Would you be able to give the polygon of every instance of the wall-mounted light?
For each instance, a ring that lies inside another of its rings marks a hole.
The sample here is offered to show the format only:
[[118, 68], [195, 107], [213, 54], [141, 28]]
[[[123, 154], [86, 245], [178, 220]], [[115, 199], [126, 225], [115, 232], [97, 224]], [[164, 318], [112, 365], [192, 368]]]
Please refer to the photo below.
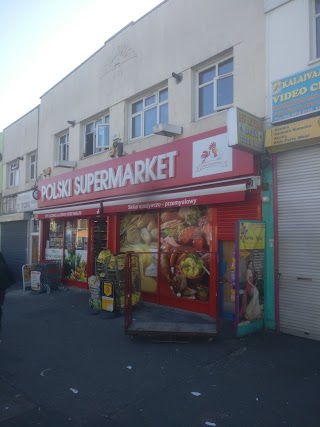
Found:
[[69, 125], [70, 124], [73, 128], [75, 126], [76, 122], [75, 120], [69, 120], [67, 121]]
[[44, 177], [51, 176], [52, 170], [52, 168], [50, 167], [47, 168], [43, 170], [43, 175]]
[[263, 196], [262, 198], [262, 202], [265, 203], [269, 203], [270, 201], [270, 197], [268, 196]]
[[18, 158], [17, 156], [17, 160], [24, 160], [24, 157], [23, 156], [19, 156]]
[[111, 151], [110, 156], [113, 157], [114, 157], [116, 153], [119, 156], [117, 157], [121, 157], [125, 154], [123, 151], [123, 143], [120, 138], [116, 135], [114, 135], [112, 148]]
[[177, 83], [180, 83], [181, 82], [183, 78], [183, 74], [182, 73], [178, 73], [172, 72], [172, 77], [175, 78]]

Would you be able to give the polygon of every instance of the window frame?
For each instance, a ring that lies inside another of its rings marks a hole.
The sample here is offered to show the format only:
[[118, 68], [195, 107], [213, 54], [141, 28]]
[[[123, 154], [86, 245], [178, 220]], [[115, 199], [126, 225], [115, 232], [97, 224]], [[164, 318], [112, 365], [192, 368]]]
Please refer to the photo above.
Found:
[[[69, 161], [70, 140], [69, 132], [65, 132], [65, 133], [59, 135], [58, 137], [57, 156], [57, 160], [64, 161]], [[65, 141], [63, 143], [62, 140], [64, 137]], [[64, 149], [65, 147], [65, 151]], [[64, 155], [65, 153], [65, 157]]]
[[[19, 161], [15, 161], [11, 163], [10, 162], [9, 166], [8, 185], [9, 183], [8, 188], [11, 188], [18, 187], [20, 182], [20, 172]], [[14, 168], [13, 170], [13, 166], [16, 166], [15, 170]]]
[[[37, 153], [35, 152], [33, 152], [28, 155], [28, 182], [31, 182], [36, 180], [37, 178]], [[32, 176], [32, 169], [33, 171], [34, 176]], [[32, 157], [34, 157], [34, 161], [32, 161]]]
[[[167, 105], [167, 118], [169, 115], [169, 93], [168, 86], [163, 86], [153, 91], [145, 94], [146, 95], [141, 96], [130, 103], [129, 108], [129, 129], [130, 141], [134, 141], [148, 137], [153, 135], [153, 131], [146, 134], [146, 125], [145, 114], [150, 111], [156, 108], [156, 121], [155, 125], [160, 123], [161, 106]], [[140, 134], [137, 136], [133, 136], [133, 119], [140, 116]], [[142, 109], [136, 112], [132, 113], [133, 106], [142, 102]], [[167, 92], [167, 98], [160, 102], [160, 94], [165, 91]], [[155, 97], [155, 102], [148, 104], [148, 101], [153, 97]]]
[[[104, 152], [110, 148], [110, 114], [108, 113], [99, 117], [86, 122], [83, 125], [83, 158], [84, 158]], [[99, 141], [100, 141], [99, 137], [101, 129], [107, 130], [106, 136], [107, 141], [109, 145], [99, 145]], [[87, 135], [93, 134], [92, 149], [92, 153], [86, 154]], [[92, 131], [87, 132], [87, 127], [93, 124]]]
[[311, 61], [315, 61], [320, 59], [320, 24], [319, 26], [319, 30], [318, 41], [317, 38], [317, 20], [320, 20], [320, 10], [318, 14], [317, 12], [316, 14], [316, 1], [318, 0], [312, 0], [311, 3], [310, 13], [311, 25]]
[[[228, 109], [234, 105], [234, 55], [229, 55], [216, 61], [213, 61], [200, 68], [197, 69], [195, 78], [196, 94], [195, 98], [196, 100], [196, 119], [202, 119], [210, 116], [221, 111]], [[218, 82], [228, 77], [232, 77], [233, 81], [233, 102], [228, 104], [224, 104], [218, 107]], [[209, 85], [213, 85], [213, 111], [209, 113], [204, 115], [200, 115], [200, 98], [199, 93], [201, 88]], [[200, 85], [199, 82], [200, 74], [205, 71], [211, 68], [215, 68], [215, 75], [213, 79]], [[218, 75], [219, 65], [231, 59], [232, 59], [233, 63], [232, 71], [224, 74]]]

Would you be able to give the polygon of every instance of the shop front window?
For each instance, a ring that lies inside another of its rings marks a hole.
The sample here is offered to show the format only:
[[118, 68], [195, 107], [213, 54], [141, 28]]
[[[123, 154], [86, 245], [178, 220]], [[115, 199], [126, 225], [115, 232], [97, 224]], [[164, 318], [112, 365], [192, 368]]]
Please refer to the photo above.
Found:
[[86, 275], [88, 247], [88, 220], [84, 219], [66, 220], [64, 247], [64, 278], [84, 282], [87, 280]]
[[62, 260], [63, 256], [63, 232], [64, 224], [62, 220], [51, 220], [49, 227], [49, 234], [47, 242], [46, 240], [45, 259], [48, 260]]

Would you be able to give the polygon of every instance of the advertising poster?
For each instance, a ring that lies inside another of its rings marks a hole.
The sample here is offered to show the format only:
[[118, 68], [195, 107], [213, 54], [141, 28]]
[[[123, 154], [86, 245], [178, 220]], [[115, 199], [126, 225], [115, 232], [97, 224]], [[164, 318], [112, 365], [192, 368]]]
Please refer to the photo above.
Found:
[[241, 327], [263, 319], [264, 303], [264, 265], [265, 243], [265, 223], [260, 221], [239, 221], [237, 225], [237, 246], [236, 251], [237, 255], [238, 307], [238, 317], [239, 327]]
[[153, 292], [157, 292], [157, 278], [158, 274], [157, 270], [158, 254], [158, 239], [159, 235], [158, 222], [158, 213], [151, 211], [143, 213], [125, 213], [120, 218], [120, 252], [124, 252], [133, 251], [139, 254], [140, 269], [141, 289], [142, 291]]
[[210, 255], [209, 251], [210, 237], [210, 226], [207, 206], [192, 206], [190, 207], [183, 207], [162, 211], [160, 221], [160, 235], [161, 245], [160, 266], [162, 282], [164, 285], [162, 292], [178, 298], [208, 302], [210, 295]]
[[120, 248], [121, 252], [133, 251], [139, 254], [141, 286], [141, 291], [158, 292], [158, 283], [161, 283], [161, 295], [189, 300], [208, 302], [210, 295], [210, 255], [209, 251], [210, 237], [210, 228], [208, 210], [207, 206], [191, 206], [189, 207], [180, 207], [163, 210], [159, 213], [154, 211], [149, 211], [145, 213], [127, 213], [122, 215], [120, 219], [120, 231], [121, 239]]

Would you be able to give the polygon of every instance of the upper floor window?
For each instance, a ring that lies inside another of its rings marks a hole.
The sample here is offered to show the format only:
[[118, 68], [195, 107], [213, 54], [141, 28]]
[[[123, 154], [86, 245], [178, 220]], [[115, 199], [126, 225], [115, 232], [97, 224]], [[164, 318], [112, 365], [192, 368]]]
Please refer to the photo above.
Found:
[[69, 159], [69, 133], [65, 133], [67, 134], [62, 135], [59, 137], [58, 154], [58, 160], [63, 160], [68, 161]]
[[207, 116], [217, 111], [227, 108], [233, 104], [233, 58], [228, 59], [217, 63], [199, 71], [197, 81], [197, 95], [198, 103], [197, 107], [198, 117], [202, 117]]
[[28, 181], [32, 181], [36, 179], [37, 169], [37, 164], [36, 153], [33, 153], [28, 156], [28, 167], [29, 171], [28, 176]]
[[153, 126], [159, 123], [168, 123], [168, 89], [167, 88], [157, 91], [152, 94], [142, 98], [131, 104], [131, 139], [143, 137], [153, 134]]
[[314, 27], [313, 38], [313, 45], [314, 43], [313, 50], [313, 54], [314, 58], [313, 59], [319, 58], [320, 56], [320, 0], [314, 0], [313, 9], [314, 22], [313, 27]]
[[109, 127], [109, 114], [99, 119], [85, 124], [85, 129], [84, 152], [84, 157], [97, 153], [101, 152], [109, 148], [109, 140], [110, 136]]
[[19, 179], [20, 175], [19, 170], [19, 162], [13, 162], [15, 163], [11, 163], [9, 167], [9, 187], [15, 187], [19, 185]]

